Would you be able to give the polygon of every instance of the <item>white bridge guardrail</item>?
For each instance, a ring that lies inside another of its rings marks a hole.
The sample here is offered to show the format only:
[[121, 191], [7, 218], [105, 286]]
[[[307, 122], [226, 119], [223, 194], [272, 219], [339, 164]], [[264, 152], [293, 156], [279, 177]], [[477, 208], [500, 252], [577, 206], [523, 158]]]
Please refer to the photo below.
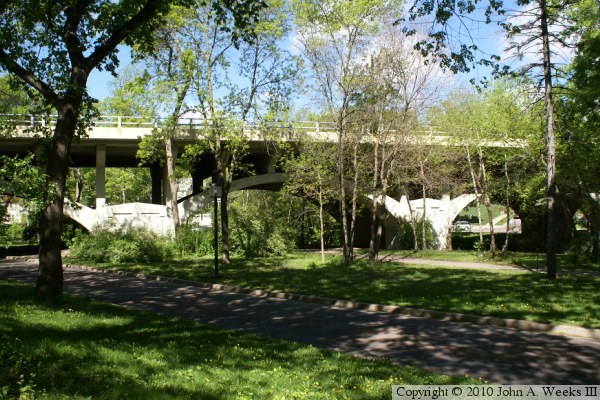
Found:
[[[139, 128], [157, 128], [162, 126], [167, 122], [167, 118], [153, 118], [134, 116], [124, 116], [103, 115], [91, 120], [91, 127], [126, 128], [132, 127]], [[265, 121], [261, 122], [253, 121], [248, 121], [245, 125], [246, 128], [253, 129], [259, 129], [272, 128], [299, 131], [327, 131], [332, 132], [336, 130], [336, 124], [332, 122], [308, 121], [299, 121], [295, 122], [287, 121]], [[51, 127], [55, 126], [57, 115], [0, 114], [0, 123], [6, 125], [24, 127]], [[177, 120], [177, 126], [181, 128], [202, 129], [212, 125], [212, 121], [202, 118], [188, 118], [182, 117]], [[222, 120], [223, 124], [234, 125], [238, 121], [230, 120]]]
[[[252, 132], [271, 130], [293, 135], [298, 134], [325, 134], [328, 140], [335, 140], [334, 135], [337, 131], [337, 123], [325, 121], [247, 121], [244, 126], [245, 131]], [[91, 128], [116, 128], [120, 129], [137, 128], [153, 129], [163, 127], [166, 123], [168, 118], [153, 118], [134, 116], [123, 116], [101, 115], [91, 121]], [[0, 125], [18, 127], [23, 133], [29, 129], [41, 127], [55, 127], [57, 115], [0, 114]], [[465, 141], [465, 138], [457, 137], [433, 126], [417, 130], [416, 134], [420, 136], [430, 136], [429, 142], [440, 144], [459, 144]], [[178, 118], [177, 125], [181, 130], [200, 131], [208, 129], [213, 125], [211, 120], [200, 118]], [[499, 147], [524, 147], [524, 140], [510, 139], [499, 136], [493, 139], [486, 138], [480, 141], [484, 146]], [[224, 125], [236, 126], [240, 121], [228, 120], [219, 121]], [[476, 142], [476, 134], [470, 137]], [[25, 132], [24, 136], [28, 136]]]

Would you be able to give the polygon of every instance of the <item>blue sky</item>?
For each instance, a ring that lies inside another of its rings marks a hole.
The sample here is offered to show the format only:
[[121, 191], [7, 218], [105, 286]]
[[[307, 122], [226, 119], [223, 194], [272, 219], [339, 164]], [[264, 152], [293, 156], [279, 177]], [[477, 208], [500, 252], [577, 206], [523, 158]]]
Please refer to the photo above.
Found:
[[[488, 56], [492, 54], [508, 57], [503, 51], [508, 44], [502, 29], [495, 24], [485, 24], [483, 21], [483, 7], [480, 8], [473, 18], [465, 18], [460, 21], [456, 20], [451, 22], [449, 29], [453, 34], [457, 42], [469, 43], [474, 42], [482, 52]], [[105, 71], [101, 72], [95, 71], [91, 74], [88, 85], [90, 95], [100, 100], [110, 95], [110, 88], [109, 84], [112, 78], [111, 74]], [[489, 76], [489, 70], [479, 67], [474, 69], [468, 74], [460, 74], [455, 76], [455, 80], [460, 83], [467, 85], [470, 79], [473, 78], [478, 81]], [[131, 60], [130, 54], [128, 48], [121, 46], [120, 48], [119, 57], [121, 61], [120, 67], [126, 66]], [[505, 7], [508, 9], [515, 8], [515, 0], [505, 0]], [[293, 40], [291, 37], [283, 42], [282, 46], [288, 47]], [[514, 67], [517, 62], [513, 59], [505, 60]], [[485, 1], [479, 4], [487, 4]], [[529, 61], [526, 58], [523, 62]]]

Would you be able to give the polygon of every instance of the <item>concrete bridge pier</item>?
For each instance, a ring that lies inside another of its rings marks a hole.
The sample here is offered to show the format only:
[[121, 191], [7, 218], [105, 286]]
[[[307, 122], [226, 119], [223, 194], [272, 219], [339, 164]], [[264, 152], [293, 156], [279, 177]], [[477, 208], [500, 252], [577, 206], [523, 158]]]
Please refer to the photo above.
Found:
[[96, 146], [96, 209], [100, 209], [106, 205], [106, 147], [103, 143]]
[[152, 204], [158, 205], [162, 204], [162, 171], [160, 165], [156, 163], [150, 166], [151, 182], [151, 200]]

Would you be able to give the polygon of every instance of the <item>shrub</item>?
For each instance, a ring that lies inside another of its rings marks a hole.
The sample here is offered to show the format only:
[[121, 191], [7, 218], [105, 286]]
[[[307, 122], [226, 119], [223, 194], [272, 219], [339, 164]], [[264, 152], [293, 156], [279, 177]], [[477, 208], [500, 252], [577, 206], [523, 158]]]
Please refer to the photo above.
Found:
[[[411, 250], [414, 249], [414, 236], [411, 225], [409, 221], [402, 218], [398, 220], [399, 226], [398, 234], [393, 240], [391, 248], [398, 249], [407, 249]], [[426, 232], [427, 248], [434, 249], [438, 247], [438, 242], [432, 225], [430, 221], [426, 219], [425, 224]], [[417, 240], [419, 249], [422, 249], [422, 219], [417, 219], [415, 222], [416, 226]]]
[[193, 255], [202, 256], [212, 254], [213, 250], [213, 236], [214, 234], [212, 229], [197, 226], [189, 224], [183, 224], [177, 228], [174, 246], [180, 256], [189, 255]]
[[26, 225], [21, 223], [15, 222], [13, 222], [7, 227], [6, 232], [7, 237], [11, 240], [19, 241], [24, 239], [24, 236]]
[[291, 249], [295, 248], [295, 235], [291, 227], [285, 225], [284, 221], [280, 220], [273, 215], [268, 214], [268, 210], [264, 210], [260, 213], [249, 212], [232, 207], [230, 211], [231, 222], [230, 233], [230, 245], [233, 251], [241, 253], [246, 257], [254, 257], [277, 256], [286, 254]]
[[74, 238], [70, 248], [72, 256], [77, 259], [95, 262], [113, 262], [118, 263], [162, 261], [172, 257], [172, 246], [170, 242], [167, 238], [160, 237], [156, 234], [144, 228], [133, 228], [112, 230], [108, 228], [103, 228], [87, 235], [79, 233]]

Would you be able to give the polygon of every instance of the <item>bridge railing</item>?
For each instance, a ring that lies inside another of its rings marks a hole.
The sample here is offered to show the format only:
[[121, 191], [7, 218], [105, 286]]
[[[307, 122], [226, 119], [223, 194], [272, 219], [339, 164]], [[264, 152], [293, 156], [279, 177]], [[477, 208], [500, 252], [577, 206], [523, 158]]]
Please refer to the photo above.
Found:
[[[250, 137], [256, 138], [267, 137], [271, 134], [287, 140], [298, 140], [306, 136], [310, 136], [332, 141], [336, 141], [337, 124], [329, 121], [248, 121], [241, 125], [239, 121], [233, 120], [218, 120], [221, 125], [239, 128], [243, 127], [245, 133]], [[143, 128], [149, 130], [162, 127], [167, 123], [167, 118], [156, 118], [135, 116], [101, 115], [91, 121], [92, 128], [117, 128], [121, 129], [134, 128]], [[22, 136], [28, 136], [27, 128], [46, 127], [55, 127], [57, 115], [0, 114], [0, 127], [13, 126], [19, 128]], [[468, 135], [456, 135], [434, 126], [430, 126], [411, 132], [413, 137], [424, 137], [426, 141], [433, 141], [437, 143], [447, 142], [447, 144], [468, 140]], [[213, 121], [196, 117], [181, 117], [175, 123], [185, 136], [186, 129], [192, 137], [202, 137], [202, 133], [209, 131], [214, 127]], [[523, 147], [523, 140], [510, 140], [504, 135], [500, 135], [493, 139], [486, 139], [489, 145], [498, 146]], [[395, 131], [390, 131], [390, 140], [394, 140], [392, 137]], [[475, 134], [471, 139], [477, 141]]]
[[[336, 129], [336, 124], [331, 122], [315, 121], [249, 121], [245, 124], [244, 128], [248, 130], [259, 129], [271, 129], [295, 132], [334, 132]], [[91, 120], [92, 127], [121, 128], [157, 128], [165, 125], [168, 118], [158, 118], [134, 116], [102, 115]], [[57, 115], [2, 114], [0, 114], [0, 124], [12, 126], [27, 127], [52, 127], [56, 125]], [[204, 118], [190, 117], [181, 117], [176, 122], [176, 126], [183, 128], [187, 128], [199, 130], [204, 129], [209, 129], [213, 126], [213, 122]], [[220, 123], [233, 126], [240, 123], [234, 120], [221, 120]]]

